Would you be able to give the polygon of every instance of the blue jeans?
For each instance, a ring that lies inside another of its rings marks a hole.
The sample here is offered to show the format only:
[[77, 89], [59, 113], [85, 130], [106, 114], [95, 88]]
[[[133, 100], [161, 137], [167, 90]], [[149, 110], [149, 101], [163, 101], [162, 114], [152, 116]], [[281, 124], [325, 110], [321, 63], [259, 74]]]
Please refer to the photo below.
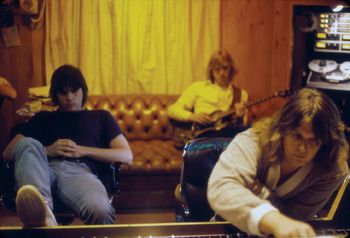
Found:
[[51, 209], [53, 209], [53, 202], [52, 193], [53, 191], [64, 204], [79, 214], [82, 221], [86, 224], [111, 224], [115, 223], [115, 211], [109, 200], [105, 187], [95, 174], [90, 169], [85, 163], [79, 162], [79, 160], [66, 160], [56, 159], [48, 160], [45, 150], [42, 144], [33, 138], [25, 137], [18, 142], [14, 148], [13, 154], [15, 161], [15, 177], [18, 188], [26, 184], [30, 184], [36, 187], [41, 193]]

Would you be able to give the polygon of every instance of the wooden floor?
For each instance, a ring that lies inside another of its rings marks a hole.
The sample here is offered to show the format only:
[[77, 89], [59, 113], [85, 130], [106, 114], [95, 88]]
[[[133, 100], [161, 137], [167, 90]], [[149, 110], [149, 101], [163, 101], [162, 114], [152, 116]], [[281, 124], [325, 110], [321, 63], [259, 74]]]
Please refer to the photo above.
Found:
[[[117, 224], [126, 224], [149, 223], [160, 223], [175, 222], [175, 212], [171, 209], [165, 209], [161, 210], [152, 210], [134, 211], [130, 210], [117, 212], [117, 216], [116, 221]], [[21, 222], [18, 218], [15, 213], [4, 208], [0, 206], [0, 226], [22, 226]], [[72, 225], [79, 225], [83, 224], [79, 218], [75, 218]]]

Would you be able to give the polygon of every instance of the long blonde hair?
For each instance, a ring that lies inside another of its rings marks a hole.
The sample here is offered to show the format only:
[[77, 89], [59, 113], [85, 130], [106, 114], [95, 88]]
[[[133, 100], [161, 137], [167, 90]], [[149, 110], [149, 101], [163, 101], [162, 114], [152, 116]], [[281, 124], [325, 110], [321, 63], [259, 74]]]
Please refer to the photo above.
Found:
[[214, 53], [213, 54], [210, 59], [207, 68], [207, 76], [209, 80], [213, 83], [214, 83], [215, 79], [214, 80], [213, 70], [216, 65], [221, 65], [225, 64], [229, 65], [229, 72], [228, 77], [229, 81], [232, 81], [233, 80], [233, 76], [237, 73], [237, 70], [232, 57], [228, 51], [224, 50], [219, 50]]
[[324, 171], [331, 171], [339, 164], [347, 160], [349, 148], [344, 134], [345, 126], [341, 119], [340, 113], [335, 105], [329, 97], [315, 89], [304, 88], [295, 93], [287, 102], [273, 117], [261, 120], [253, 125], [253, 129], [258, 136], [262, 151], [262, 155], [258, 170], [262, 171], [261, 176], [266, 177], [267, 168], [273, 163], [283, 160], [284, 156], [282, 141], [284, 136], [291, 131], [295, 129], [307, 118], [311, 119], [312, 126], [315, 137], [322, 143], [314, 159], [316, 165]]

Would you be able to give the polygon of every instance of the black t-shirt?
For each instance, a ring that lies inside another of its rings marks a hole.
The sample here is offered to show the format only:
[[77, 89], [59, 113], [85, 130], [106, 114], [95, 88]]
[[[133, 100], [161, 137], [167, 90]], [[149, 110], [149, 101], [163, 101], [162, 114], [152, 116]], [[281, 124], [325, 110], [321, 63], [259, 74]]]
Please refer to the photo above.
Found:
[[[120, 128], [113, 117], [108, 111], [102, 110], [81, 110], [83, 111], [63, 112], [58, 111], [52, 112], [40, 112], [30, 119], [19, 133], [24, 135], [24, 136], [33, 138], [41, 142], [43, 146], [49, 146], [59, 139], [70, 139], [79, 145], [102, 148], [109, 148], [109, 142], [121, 133]], [[88, 158], [79, 159], [87, 164], [96, 173], [96, 161]], [[72, 160], [71, 158], [67, 158], [67, 160]]]

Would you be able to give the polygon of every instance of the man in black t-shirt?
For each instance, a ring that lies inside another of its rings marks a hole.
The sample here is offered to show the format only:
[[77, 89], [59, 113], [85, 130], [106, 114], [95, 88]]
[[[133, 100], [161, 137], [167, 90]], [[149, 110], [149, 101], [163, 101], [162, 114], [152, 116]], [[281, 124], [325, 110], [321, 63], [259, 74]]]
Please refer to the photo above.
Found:
[[3, 155], [4, 159], [15, 161], [15, 177], [18, 188], [16, 203], [17, 212], [25, 227], [40, 226], [51, 226], [58, 225], [52, 212], [53, 206], [52, 193], [56, 194], [66, 205], [74, 210], [85, 224], [110, 224], [115, 222], [115, 210], [111, 205], [106, 191], [103, 185], [96, 175], [97, 165], [101, 162], [108, 163], [121, 162], [129, 164], [132, 162], [132, 153], [127, 141], [113, 117], [108, 111], [102, 110], [87, 111], [83, 108], [87, 98], [88, 89], [84, 77], [79, 69], [70, 65], [63, 65], [54, 72], [51, 80], [50, 95], [52, 102], [58, 106], [58, 110], [53, 112], [38, 112], [13, 139], [5, 149]]

